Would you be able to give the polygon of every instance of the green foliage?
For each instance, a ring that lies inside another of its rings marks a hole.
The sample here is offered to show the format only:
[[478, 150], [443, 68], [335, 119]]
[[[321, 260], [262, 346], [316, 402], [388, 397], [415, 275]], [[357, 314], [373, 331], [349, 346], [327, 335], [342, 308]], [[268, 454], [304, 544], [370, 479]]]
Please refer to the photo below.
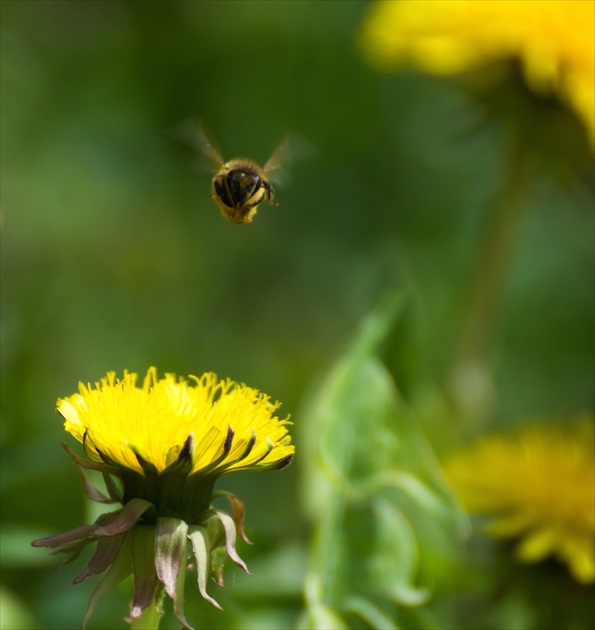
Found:
[[330, 368], [319, 384], [310, 402], [301, 413], [302, 448], [309, 456], [302, 458], [302, 494], [314, 526], [314, 538], [305, 585], [309, 628], [350, 628], [349, 618], [359, 617], [371, 628], [400, 628], [399, 608], [423, 605], [431, 595], [429, 585], [423, 585], [419, 577], [420, 551], [435, 548], [438, 540], [446, 546], [461, 528], [463, 521], [453, 498], [441, 480], [439, 467], [412, 414], [403, 401], [390, 374], [377, 356], [378, 347], [385, 339], [402, 307], [403, 298], [399, 295], [365, 319], [360, 331], [347, 350]]

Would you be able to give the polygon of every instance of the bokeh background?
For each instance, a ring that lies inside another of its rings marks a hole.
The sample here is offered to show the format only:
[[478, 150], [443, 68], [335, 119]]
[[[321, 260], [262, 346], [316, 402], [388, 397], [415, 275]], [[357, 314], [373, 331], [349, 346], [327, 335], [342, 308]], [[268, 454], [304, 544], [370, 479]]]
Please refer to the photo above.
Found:
[[[65, 438], [55, 407], [56, 398], [76, 392], [78, 380], [96, 382], [109, 370], [145, 372], [149, 365], [182, 375], [212, 371], [268, 392], [296, 422], [297, 462], [282, 474], [235, 474], [219, 482], [246, 502], [248, 534], [256, 545], [240, 549], [255, 577], [229, 569], [225, 588], [216, 594], [224, 614], [189, 596], [186, 615], [200, 619], [200, 627], [242, 628], [293, 627], [303, 606], [301, 585], [311, 529], [302, 505], [301, 470], [314, 455], [299, 444], [299, 427], [304, 399], [365, 317], [386, 295], [401, 291], [409, 304], [382, 352], [407, 402], [418, 410], [430, 443], [439, 452], [482, 427], [509, 427], [523, 419], [573, 416], [593, 406], [593, 182], [577, 181], [564, 188], [546, 171], [530, 179], [507, 255], [504, 277], [494, 288], [496, 315], [490, 319], [484, 372], [476, 378], [477, 393], [460, 400], [452, 365], [464, 341], [470, 296], [492, 214], [508, 171], [506, 147], [496, 126], [473, 132], [480, 117], [475, 103], [449, 83], [411, 71], [382, 75], [367, 64], [356, 44], [368, 2], [17, 1], [2, 0], [2, 129], [2, 606], [11, 613], [9, 628], [79, 628], [93, 580], [72, 588], [73, 566], [56, 572], [57, 559], [29, 546], [30, 540], [90, 522], [95, 514], [82, 496], [79, 477], [59, 442]], [[238, 226], [224, 220], [210, 197], [210, 176], [193, 148], [171, 132], [187, 118], [206, 121], [227, 159], [243, 154], [263, 163], [285, 133], [298, 132], [314, 149], [289, 167], [290, 177], [277, 191], [278, 209], [263, 205], [253, 224]], [[122, 628], [128, 595], [125, 586], [94, 615], [90, 628]], [[168, 616], [162, 627], [176, 627]]]

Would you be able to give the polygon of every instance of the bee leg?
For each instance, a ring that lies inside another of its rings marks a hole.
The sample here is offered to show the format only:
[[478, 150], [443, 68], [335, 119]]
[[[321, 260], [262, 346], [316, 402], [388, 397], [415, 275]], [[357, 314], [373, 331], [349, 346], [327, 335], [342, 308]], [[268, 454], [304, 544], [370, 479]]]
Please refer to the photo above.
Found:
[[271, 205], [276, 207], [279, 205], [278, 202], [274, 201], [274, 190], [272, 186], [267, 182], [263, 182], [263, 186], [265, 190], [265, 195], [267, 202]]
[[250, 208], [246, 214], [243, 219], [244, 222], [252, 222], [253, 218], [257, 213], [257, 206], [254, 206]]

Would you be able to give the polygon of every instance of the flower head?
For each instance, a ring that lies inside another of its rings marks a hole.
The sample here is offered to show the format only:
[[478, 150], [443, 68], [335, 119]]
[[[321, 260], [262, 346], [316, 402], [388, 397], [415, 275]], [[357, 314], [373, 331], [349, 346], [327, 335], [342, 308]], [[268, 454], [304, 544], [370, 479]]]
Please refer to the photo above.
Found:
[[[79, 384], [79, 393], [58, 401], [57, 409], [65, 421], [65, 429], [81, 443], [88, 459], [79, 456], [65, 446], [78, 465], [88, 497], [102, 503], [120, 503], [123, 508], [101, 515], [94, 525], [80, 527], [59, 535], [34, 541], [33, 546], [47, 546], [72, 555], [67, 562], [77, 557], [87, 544], [97, 541], [96, 552], [74, 583], [107, 570], [105, 577], [91, 597], [85, 622], [103, 596], [129, 573], [133, 573], [135, 585], [130, 618], [137, 619], [147, 607], [158, 600], [163, 589], [174, 601], [174, 613], [184, 628], [190, 628], [183, 611], [183, 595], [186, 565], [190, 554], [197, 567], [199, 592], [213, 605], [219, 605], [206, 591], [207, 578], [211, 573], [221, 586], [223, 565], [227, 556], [247, 572], [247, 567], [236, 552], [235, 544], [237, 533], [247, 542], [243, 529], [244, 506], [234, 495], [213, 489], [215, 482], [222, 475], [235, 470], [279, 469], [289, 465], [295, 451], [287, 431], [288, 419], [281, 420], [274, 414], [280, 405], [256, 390], [207, 373], [189, 382], [169, 374], [159, 380], [155, 368], [150, 368], [141, 387], [137, 385], [137, 374], [127, 372], [121, 380], [112, 372], [94, 386]], [[109, 497], [93, 486], [87, 476], [86, 469], [101, 471]], [[211, 504], [218, 497], [226, 497], [231, 509], [231, 516]]]
[[595, 435], [593, 419], [587, 419], [573, 425], [538, 425], [526, 427], [509, 434], [490, 436], [452, 457], [445, 467], [447, 476], [470, 512], [487, 515], [492, 519], [487, 532], [496, 537], [517, 539], [517, 556], [521, 561], [531, 563], [553, 556], [568, 566], [571, 573], [578, 582], [587, 583], [595, 581]]
[[489, 62], [516, 58], [521, 62], [528, 85], [539, 93], [554, 93], [577, 113], [587, 127], [593, 141], [595, 137], [595, 4], [592, 0], [534, 0], [527, 2], [511, 0], [402, 0], [380, 0], [374, 4], [362, 33], [360, 42], [367, 57], [380, 68], [387, 69], [410, 64], [433, 74], [454, 74], [478, 68]]
[[95, 386], [79, 384], [80, 393], [58, 401], [57, 409], [65, 421], [64, 428], [83, 444], [90, 460], [125, 468], [143, 474], [144, 463], [149, 463], [160, 473], [177, 460], [186, 441], [191, 437], [193, 444], [189, 474], [200, 473], [217, 477], [233, 470], [280, 467], [292, 457], [294, 450], [287, 432], [287, 420], [280, 421], [274, 414], [280, 405], [256, 390], [229, 380], [219, 380], [214, 373], [206, 373], [199, 378], [191, 376], [191, 383], [177, 379], [171, 373], [159, 380], [155, 368], [150, 368], [141, 387], [137, 386], [137, 374], [127, 372], [120, 381], [112, 371]]

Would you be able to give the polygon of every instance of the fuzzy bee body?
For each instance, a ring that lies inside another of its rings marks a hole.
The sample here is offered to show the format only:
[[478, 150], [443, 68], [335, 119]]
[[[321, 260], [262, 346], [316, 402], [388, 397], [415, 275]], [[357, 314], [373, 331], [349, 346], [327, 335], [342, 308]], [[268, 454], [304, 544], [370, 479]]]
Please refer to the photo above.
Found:
[[225, 162], [217, 145], [202, 124], [195, 131], [197, 146], [210, 161], [215, 169], [215, 174], [212, 180], [211, 193], [214, 200], [219, 207], [224, 217], [236, 224], [250, 223], [256, 214], [260, 203], [266, 202], [274, 206], [279, 205], [274, 199], [274, 189], [269, 176], [271, 172], [282, 168], [292, 156], [293, 137], [287, 136], [282, 140], [266, 163], [262, 167], [252, 160], [245, 158], [237, 158]]
[[265, 171], [252, 161], [244, 158], [237, 158], [221, 165], [212, 181], [212, 197], [218, 205], [223, 215], [231, 221], [238, 224], [251, 222], [256, 214], [258, 206], [265, 201], [274, 206], [278, 205], [274, 200], [274, 190], [266, 175]]

